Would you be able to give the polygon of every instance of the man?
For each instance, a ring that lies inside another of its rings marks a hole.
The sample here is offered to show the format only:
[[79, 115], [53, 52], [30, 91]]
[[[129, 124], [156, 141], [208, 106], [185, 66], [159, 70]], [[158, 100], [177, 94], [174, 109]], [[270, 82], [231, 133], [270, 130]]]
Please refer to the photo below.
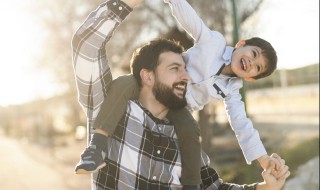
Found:
[[[132, 72], [140, 87], [138, 99], [128, 101], [126, 113], [122, 117], [117, 127], [105, 144], [105, 161], [107, 165], [93, 175], [93, 189], [118, 189], [122, 190], [129, 189], [181, 189], [180, 177], [181, 173], [181, 161], [179, 148], [174, 127], [166, 117], [169, 109], [179, 109], [186, 105], [185, 95], [187, 83], [190, 79], [185, 67], [182, 57], [183, 48], [176, 43], [168, 40], [160, 39], [150, 42], [135, 52], [131, 62]], [[79, 95], [79, 101], [87, 115], [90, 134], [97, 136], [102, 132], [97, 129], [92, 130], [93, 124], [106, 96], [114, 96], [113, 87], [121, 78], [113, 81], [106, 57], [105, 46], [116, 28], [135, 6], [139, 5], [143, 0], [111, 0], [104, 3], [89, 15], [87, 19], [75, 34], [72, 42], [74, 67]], [[268, 177], [272, 183], [262, 183], [245, 186], [241, 186], [233, 184], [224, 184], [215, 171], [209, 167], [210, 163], [207, 155], [202, 152], [201, 175], [202, 180], [201, 189], [221, 189], [225, 188], [244, 189], [252, 189], [256, 188], [262, 190], [271, 187], [277, 190], [281, 187], [289, 174], [287, 166], [282, 169], [282, 177], [276, 179], [267, 171]], [[186, 185], [183, 189], [189, 189]], [[92, 150], [96, 149], [92, 145]], [[100, 138], [91, 138], [97, 140]]]

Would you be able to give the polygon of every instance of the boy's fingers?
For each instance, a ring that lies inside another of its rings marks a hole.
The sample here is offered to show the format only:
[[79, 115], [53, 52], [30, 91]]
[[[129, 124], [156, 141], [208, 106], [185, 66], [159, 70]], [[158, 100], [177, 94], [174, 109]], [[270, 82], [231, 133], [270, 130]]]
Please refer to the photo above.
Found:
[[268, 167], [265, 169], [270, 169], [270, 173], [272, 170], [273, 169], [276, 167], [276, 162], [274, 160], [270, 160]]
[[283, 167], [282, 168], [279, 172], [279, 176], [280, 176], [284, 175], [288, 170], [289, 172], [289, 167], [286, 165]]
[[272, 153], [271, 156], [272, 157], [277, 159], [279, 157], [276, 153]]
[[281, 170], [282, 172], [284, 168], [288, 166], [285, 165], [285, 160], [283, 159], [280, 160], [281, 165], [280, 165], [278, 169], [277, 167], [277, 172], [280, 173], [281, 173]]
[[279, 170], [280, 170], [281, 167], [285, 165], [285, 160], [281, 158], [278, 154], [274, 153], [270, 156], [273, 158], [276, 160], [277, 160], [276, 169]]

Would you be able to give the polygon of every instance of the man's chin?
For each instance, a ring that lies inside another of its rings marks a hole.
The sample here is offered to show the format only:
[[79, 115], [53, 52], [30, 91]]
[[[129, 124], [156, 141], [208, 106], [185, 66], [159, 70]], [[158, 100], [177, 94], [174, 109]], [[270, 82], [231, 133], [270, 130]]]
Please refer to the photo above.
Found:
[[175, 95], [180, 99], [184, 99], [185, 95], [185, 93], [180, 91], [178, 92], [176, 92]]

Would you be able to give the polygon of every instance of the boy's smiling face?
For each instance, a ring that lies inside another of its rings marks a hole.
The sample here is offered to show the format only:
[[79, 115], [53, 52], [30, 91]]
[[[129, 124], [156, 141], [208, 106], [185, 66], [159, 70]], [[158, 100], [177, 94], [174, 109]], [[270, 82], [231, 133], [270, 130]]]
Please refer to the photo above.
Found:
[[261, 48], [260, 48], [256, 46], [245, 46], [245, 44], [244, 40], [242, 40], [238, 42], [238, 43], [235, 50], [232, 55], [231, 64], [231, 69], [233, 74], [248, 81], [254, 81], [253, 76], [254, 77], [266, 71], [267, 69], [267, 62], [262, 52]]

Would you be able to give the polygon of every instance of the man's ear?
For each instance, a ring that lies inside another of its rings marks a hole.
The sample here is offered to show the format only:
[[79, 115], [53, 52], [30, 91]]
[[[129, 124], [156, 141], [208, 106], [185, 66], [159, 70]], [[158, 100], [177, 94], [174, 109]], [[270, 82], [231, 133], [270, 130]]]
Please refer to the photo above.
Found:
[[252, 82], [256, 80], [257, 79], [251, 78], [245, 78], [243, 79], [249, 82]]
[[140, 75], [141, 79], [143, 85], [151, 86], [153, 83], [153, 72], [151, 71], [145, 70], [147, 69], [143, 69], [140, 71]]
[[237, 48], [245, 45], [245, 40], [239, 40], [236, 45], [235, 48]]

